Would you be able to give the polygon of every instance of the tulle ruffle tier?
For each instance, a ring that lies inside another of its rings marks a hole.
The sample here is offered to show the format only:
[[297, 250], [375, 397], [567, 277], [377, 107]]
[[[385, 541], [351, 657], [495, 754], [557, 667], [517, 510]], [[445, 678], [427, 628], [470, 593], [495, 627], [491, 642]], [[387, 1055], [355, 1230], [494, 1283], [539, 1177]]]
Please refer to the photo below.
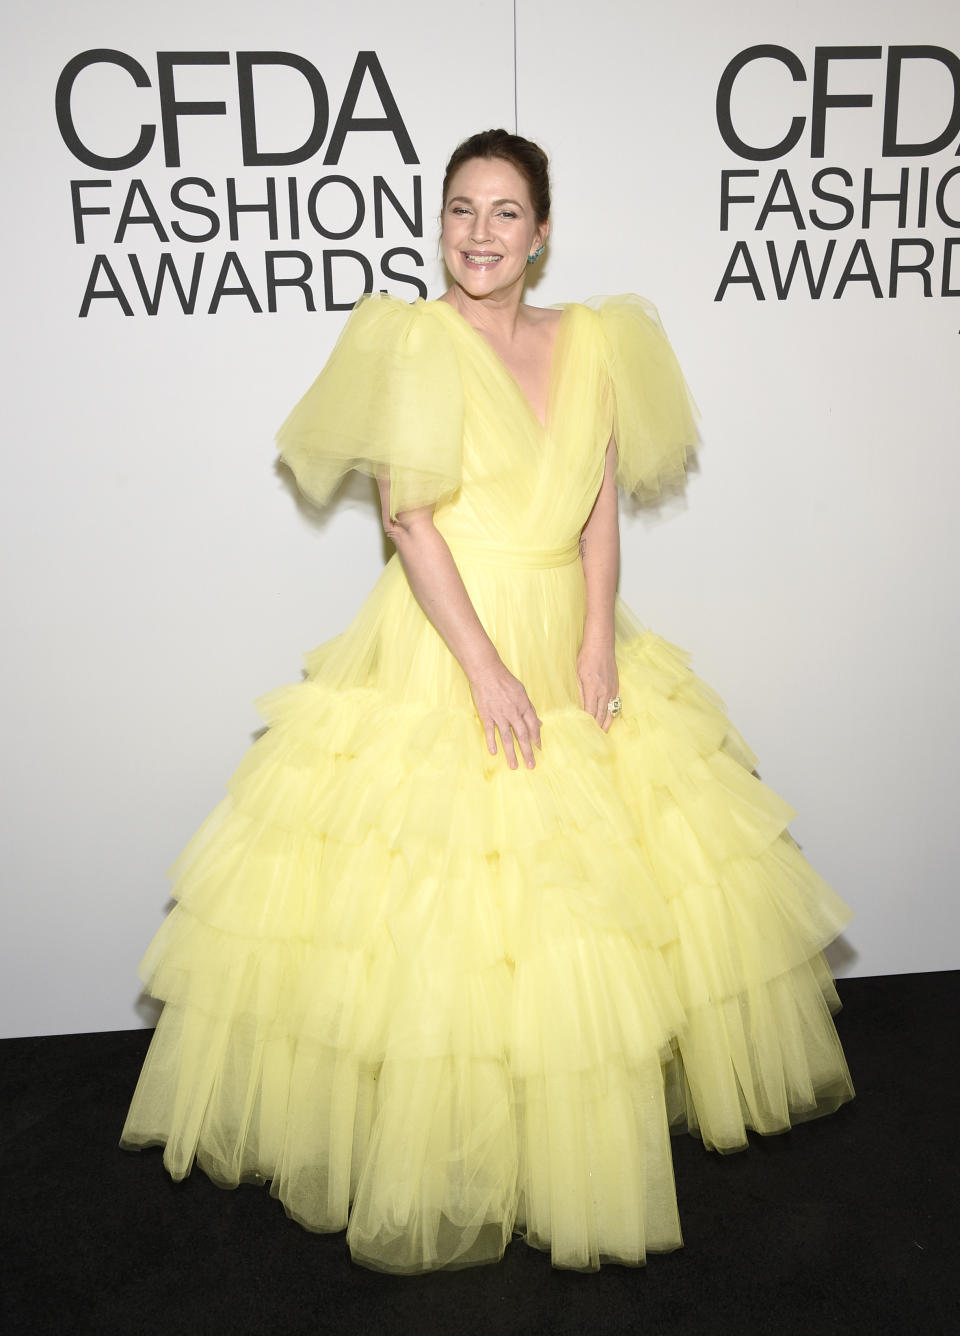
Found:
[[853, 1093], [830, 1014], [837, 997], [819, 953], [850, 915], [785, 832], [793, 811], [749, 771], [755, 759], [681, 649], [639, 626], [618, 607], [618, 657], [624, 713], [607, 735], [577, 706], [543, 709], [543, 749], [532, 773], [490, 756], [474, 711], [399, 699], [377, 686], [333, 686], [320, 672], [256, 702], [268, 727], [232, 776], [227, 794], [171, 868], [177, 902], [140, 963], [146, 988], [166, 1003], [132, 1102], [121, 1145], [165, 1144], [164, 1163], [175, 1178], [198, 1165], [220, 1185], [267, 1180], [289, 1214], [310, 1230], [346, 1230], [354, 1259], [385, 1271], [410, 1272], [496, 1260], [515, 1231], [550, 1252], [555, 1265], [589, 1270], [608, 1260], [633, 1264], [680, 1243], [669, 1143], [669, 1124], [688, 1127], [721, 1151], [745, 1145], [747, 1127], [770, 1133], [835, 1106]]

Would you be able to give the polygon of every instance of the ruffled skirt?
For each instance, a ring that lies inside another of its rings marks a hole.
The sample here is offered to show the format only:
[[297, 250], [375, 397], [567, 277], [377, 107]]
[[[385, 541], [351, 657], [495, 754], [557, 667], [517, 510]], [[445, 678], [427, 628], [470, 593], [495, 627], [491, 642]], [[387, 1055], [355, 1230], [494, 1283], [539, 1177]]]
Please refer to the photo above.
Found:
[[[177, 903], [151, 942], [139, 969], [147, 990], [165, 1003], [120, 1137], [126, 1149], [162, 1143], [166, 1169], [180, 1179], [196, 1164], [220, 1186], [266, 1181], [289, 1215], [312, 1231], [345, 1230], [355, 1261], [398, 1274], [496, 1261], [515, 1232], [565, 1267], [592, 1271], [605, 1261], [633, 1264], [680, 1245], [669, 1132], [688, 1128], [720, 1152], [744, 1147], [748, 1128], [769, 1134], [836, 1107], [854, 1093], [830, 1013], [839, 1005], [821, 950], [848, 922], [849, 910], [804, 858], [786, 828], [795, 813], [751, 772], [756, 761], [714, 692], [690, 670], [688, 654], [640, 625], [618, 600], [617, 654], [624, 711], [607, 734], [572, 700], [570, 639], [582, 623], [582, 594], [572, 570], [509, 583], [464, 574], [486, 626], [503, 619], [506, 662], [522, 677], [544, 723], [535, 771], [490, 755], [460, 670], [416, 606], [394, 561], [350, 630], [307, 656], [308, 678], [257, 700], [267, 726], [232, 776], [227, 792], [170, 869]], [[529, 628], [511, 647], [506, 626]]]

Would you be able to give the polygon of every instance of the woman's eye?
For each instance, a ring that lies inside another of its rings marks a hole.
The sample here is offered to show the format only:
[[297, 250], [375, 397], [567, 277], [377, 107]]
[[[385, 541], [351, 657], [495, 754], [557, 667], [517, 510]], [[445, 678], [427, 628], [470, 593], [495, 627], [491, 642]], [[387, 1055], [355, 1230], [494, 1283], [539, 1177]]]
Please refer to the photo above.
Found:
[[509, 219], [513, 219], [517, 217], [516, 213], [512, 211], [506, 210], [502, 210], [500, 216]]

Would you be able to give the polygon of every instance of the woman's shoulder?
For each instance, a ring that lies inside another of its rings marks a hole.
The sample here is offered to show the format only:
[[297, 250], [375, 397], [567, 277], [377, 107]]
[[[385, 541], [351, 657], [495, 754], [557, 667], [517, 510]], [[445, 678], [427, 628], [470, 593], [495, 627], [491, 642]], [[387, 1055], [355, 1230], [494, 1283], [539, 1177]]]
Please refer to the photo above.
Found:
[[434, 309], [438, 304], [419, 296], [412, 301], [384, 291], [363, 293], [352, 308], [338, 340], [338, 351], [342, 354], [355, 354], [362, 357], [415, 358], [420, 359], [424, 357], [443, 358], [448, 340]]
[[357, 329], [380, 326], [386, 329], [397, 329], [414, 325], [423, 320], [428, 304], [422, 296], [410, 301], [385, 291], [374, 291], [361, 294], [350, 311], [346, 323], [345, 329]]
[[614, 361], [619, 361], [622, 356], [639, 353], [648, 356], [667, 345], [667, 334], [657, 306], [648, 298], [639, 294], [629, 293], [592, 296], [576, 304], [593, 323], [598, 335], [609, 350]]
[[584, 305], [592, 311], [601, 332], [601, 344], [612, 391], [614, 431], [618, 452], [617, 482], [625, 491], [650, 500], [662, 492], [676, 490], [683, 485], [689, 455], [698, 443], [697, 409], [656, 308], [650, 300], [635, 293], [593, 297]]
[[602, 294], [590, 296], [580, 301], [561, 304], [562, 309], [572, 307], [589, 312], [596, 318], [601, 320], [611, 317], [632, 317], [638, 320], [654, 320], [659, 322], [657, 307], [650, 299], [637, 293], [628, 292], [616, 294]]
[[560, 303], [545, 307], [538, 307], [526, 304], [522, 307], [526, 319], [531, 326], [549, 329], [555, 327], [563, 317], [566, 308], [570, 303]]
[[618, 342], [663, 333], [663, 326], [656, 306], [651, 300], [636, 293], [627, 292], [616, 294], [599, 294], [576, 301], [558, 303], [542, 311], [555, 313], [557, 319], [564, 315], [584, 326], [592, 328], [601, 340]]

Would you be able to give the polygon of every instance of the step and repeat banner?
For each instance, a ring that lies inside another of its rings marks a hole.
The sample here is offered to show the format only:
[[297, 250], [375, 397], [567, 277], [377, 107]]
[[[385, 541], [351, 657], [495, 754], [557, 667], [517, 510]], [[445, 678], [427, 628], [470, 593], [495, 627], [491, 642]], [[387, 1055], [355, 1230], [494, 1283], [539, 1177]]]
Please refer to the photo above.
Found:
[[960, 240], [960, 20], [938, 3], [814, 3], [784, 15], [744, 0], [653, 17], [626, 0], [600, 0], [587, 15], [570, 0], [480, 0], [463, 16], [438, 3], [336, 5], [172, 0], [160, 11], [101, 0], [55, 0], [4, 17], [7, 482], [4, 488], [7, 922], [0, 999], [3, 1035], [117, 1029], [155, 1021], [154, 1005], [137, 995], [136, 964], [169, 904], [165, 870], [211, 807], [262, 723], [252, 699], [300, 675], [301, 654], [346, 627], [389, 555], [370, 480], [353, 478], [322, 516], [302, 501], [273, 448], [274, 431], [322, 364], [358, 295], [379, 288], [411, 300], [443, 291], [437, 220], [443, 163], [459, 139], [498, 124], [540, 140], [554, 163], [553, 235], [529, 296], [537, 304], [636, 290], [657, 302], [702, 412], [703, 443], [685, 496], [642, 514], [624, 506], [621, 592], [643, 623], [687, 649], [759, 756], [759, 773], [799, 812], [791, 831], [858, 916], [830, 957], [839, 973], [868, 974], [957, 967], [956, 824], [948, 811], [960, 705], [953, 667], [960, 654], [955, 602]]

